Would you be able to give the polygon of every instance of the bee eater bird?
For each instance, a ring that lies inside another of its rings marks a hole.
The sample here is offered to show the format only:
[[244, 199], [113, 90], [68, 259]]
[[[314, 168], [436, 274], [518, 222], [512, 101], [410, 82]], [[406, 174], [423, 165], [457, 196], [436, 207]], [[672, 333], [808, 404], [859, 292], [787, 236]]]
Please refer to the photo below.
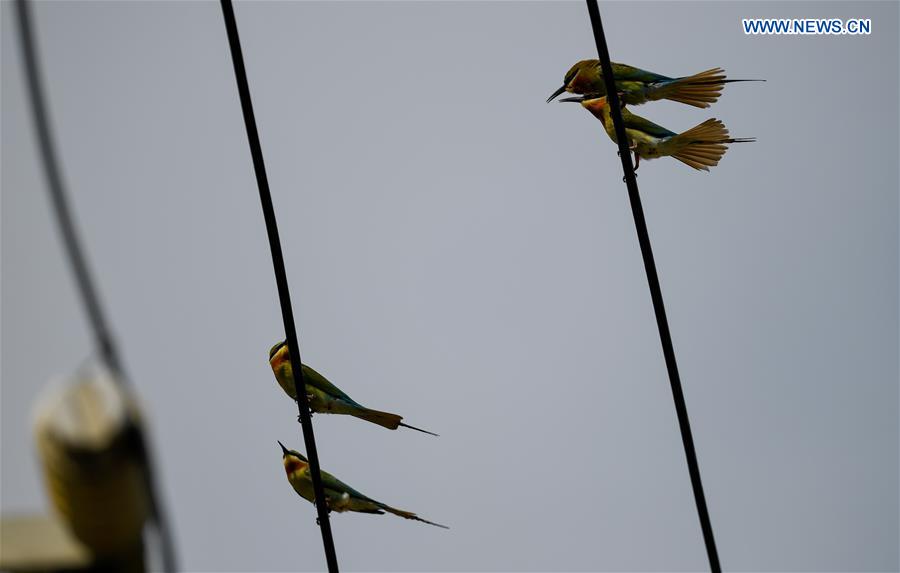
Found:
[[[763, 80], [728, 80], [722, 68], [715, 68], [690, 76], [672, 78], [624, 64], [612, 63], [615, 84], [623, 104], [637, 105], [650, 101], [667, 99], [700, 108], [707, 108], [719, 98], [726, 83]], [[577, 62], [565, 76], [563, 86], [556, 90], [548, 99], [548, 103], [564, 92], [590, 96], [606, 96], [606, 89], [599, 60], [591, 59]]]
[[[716, 165], [727, 150], [727, 145], [734, 143], [753, 142], [756, 138], [730, 138], [729, 133], [724, 124], [716, 118], [709, 119], [681, 134], [677, 134], [648, 120], [634, 114], [623, 107], [622, 114], [629, 147], [635, 155], [635, 170], [637, 170], [641, 157], [647, 160], [665, 156], [670, 156], [698, 170], [708, 171], [708, 168]], [[607, 133], [614, 142], [618, 144], [608, 102], [605, 97], [589, 98], [581, 97], [563, 98], [561, 102], [578, 102], [602, 122]]]
[[[355, 401], [311, 367], [301, 364], [310, 408], [315, 413], [339, 414], [350, 415], [379, 425], [389, 429], [394, 430], [401, 426], [435, 436], [438, 434], [403, 423], [402, 417], [396, 414], [366, 408]], [[274, 345], [269, 351], [269, 361], [277, 381], [286, 394], [295, 400], [297, 396], [288, 347], [285, 340]]]
[[[392, 507], [368, 497], [324, 471], [320, 471], [328, 510], [340, 512], [351, 511], [363, 513], [378, 514], [391, 513], [403, 518], [422, 522], [445, 529], [450, 529], [446, 526], [426, 520], [413, 513]], [[308, 460], [297, 451], [288, 449], [279, 441], [283, 456], [283, 463], [289, 482], [298, 495], [315, 504], [315, 496], [310, 475]]]

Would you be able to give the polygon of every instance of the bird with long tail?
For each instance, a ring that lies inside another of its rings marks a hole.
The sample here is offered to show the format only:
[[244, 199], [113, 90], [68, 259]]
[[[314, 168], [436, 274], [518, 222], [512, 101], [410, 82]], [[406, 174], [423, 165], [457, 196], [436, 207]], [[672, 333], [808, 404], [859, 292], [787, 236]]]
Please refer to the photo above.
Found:
[[[412, 512], [398, 509], [366, 496], [325, 471], [320, 471], [328, 512], [335, 511], [340, 513], [349, 511], [362, 513], [375, 514], [390, 513], [406, 519], [418, 521], [449, 530], [449, 527], [422, 518]], [[315, 504], [315, 498], [308, 461], [303, 455], [296, 451], [288, 449], [279, 441], [283, 456], [283, 463], [288, 480], [295, 492], [308, 501]]]
[[[682, 133], [673, 132], [631, 112], [623, 107], [621, 111], [629, 147], [635, 155], [635, 170], [637, 170], [641, 158], [647, 160], [666, 156], [670, 156], [695, 169], [706, 171], [711, 167], [716, 166], [731, 144], [755, 141], [755, 138], [732, 138], [724, 124], [719, 119], [711, 118]], [[561, 99], [560, 102], [578, 102], [603, 123], [606, 132], [613, 141], [618, 143], [608, 103], [606, 97], [589, 97], [582, 96]]]
[[[637, 105], [656, 100], [666, 99], [705, 109], [718, 100], [725, 85], [729, 83], [766, 80], [727, 79], [723, 69], [717, 67], [689, 76], [673, 78], [624, 64], [612, 63], [614, 80], [622, 102], [629, 105]], [[548, 98], [548, 103], [564, 92], [580, 95], [598, 97], [607, 95], [602, 71], [598, 59], [588, 59], [579, 62], [572, 66], [565, 76], [563, 85]]]
[[[392, 430], [403, 427], [435, 436], [439, 434], [403, 423], [400, 415], [368, 408], [358, 403], [318, 372], [306, 364], [302, 364], [302, 373], [311, 412], [318, 413], [350, 415]], [[296, 389], [288, 346], [284, 340], [271, 347], [269, 354], [269, 362], [278, 383], [284, 392], [293, 399], [297, 400]]]

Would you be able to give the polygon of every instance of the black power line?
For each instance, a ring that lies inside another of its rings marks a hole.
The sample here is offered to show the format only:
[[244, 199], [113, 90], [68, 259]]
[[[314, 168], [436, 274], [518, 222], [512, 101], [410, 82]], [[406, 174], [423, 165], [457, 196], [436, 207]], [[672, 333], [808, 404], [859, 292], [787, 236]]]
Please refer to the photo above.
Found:
[[243, 59], [239, 36], [231, 0], [221, 0], [221, 4], [250, 148], [270, 246], [291, 364], [293, 373], [304, 441], [310, 468], [319, 523], [321, 530], [327, 565], [330, 572], [338, 572], [338, 566], [322, 482], [318, 457], [301, 363], [300, 350], [294, 319], [274, 208], [269, 187]]
[[721, 568], [703, 488], [689, 420], [658, 276], [633, 166], [619, 100], [597, 0], [586, 0], [600, 61], [609, 104], [637, 233], [649, 286], [677, 415], [695, 500], [711, 571], [715, 573], [721, 573]]
[[[105, 317], [100, 299], [91, 276], [70, 208], [53, 140], [32, 20], [30, 2], [26, 0], [17, 0], [16, 7], [23, 64], [40, 151], [56, 221], [62, 237], [65, 250], [75, 277], [75, 281], [93, 333], [95, 344], [103, 361], [112, 372], [116, 383], [127, 384], [128, 380], [115, 342]], [[173, 572], [177, 570], [174, 543], [156, 483], [150, 451], [141, 432], [139, 445], [143, 458], [144, 474], [153, 518], [159, 535], [164, 569]]]

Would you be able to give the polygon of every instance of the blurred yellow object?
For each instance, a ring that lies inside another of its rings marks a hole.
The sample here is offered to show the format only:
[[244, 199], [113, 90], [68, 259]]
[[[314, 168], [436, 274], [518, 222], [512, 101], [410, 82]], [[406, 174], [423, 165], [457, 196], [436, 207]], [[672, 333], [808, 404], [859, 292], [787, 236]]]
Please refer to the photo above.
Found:
[[108, 372], [98, 367], [89, 373], [81, 371], [75, 380], [52, 386], [43, 393], [36, 406], [33, 427], [48, 494], [53, 506], [76, 538], [90, 550], [98, 561], [119, 561], [142, 547], [142, 530], [150, 512], [143, 470], [144, 452], [137, 407], [124, 388], [115, 383]]
[[88, 568], [91, 563], [90, 553], [78, 540], [74, 539], [64, 523], [54, 516], [36, 515], [3, 516], [0, 520], [0, 570], [13, 572], [78, 570]]

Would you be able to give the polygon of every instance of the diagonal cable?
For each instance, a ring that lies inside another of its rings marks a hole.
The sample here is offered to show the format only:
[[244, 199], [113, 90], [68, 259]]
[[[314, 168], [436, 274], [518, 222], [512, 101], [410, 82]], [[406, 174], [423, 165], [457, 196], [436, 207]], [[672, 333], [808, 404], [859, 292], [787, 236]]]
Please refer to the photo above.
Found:
[[[104, 362], [114, 375], [113, 379], [120, 384], [128, 383], [115, 339], [112, 335], [104, 314], [102, 305], [89, 269], [84, 251], [75, 226], [60, 168], [52, 133], [40, 67], [40, 61], [33, 26], [30, 0], [16, 0], [16, 9], [23, 64], [40, 151], [56, 222], [62, 236], [63, 243], [94, 338], [94, 342]], [[153, 465], [148, 446], [141, 433], [140, 446], [144, 460], [144, 470], [151, 510], [160, 540], [164, 570], [173, 572], [177, 569], [174, 544], [153, 471]]]
[[272, 257], [291, 365], [295, 380], [297, 399], [303, 436], [311, 474], [319, 523], [329, 572], [338, 572], [338, 566], [323, 486], [304, 378], [301, 364], [300, 349], [292, 309], [287, 279], [274, 208], [271, 196], [244, 63], [233, 7], [231, 0], [220, 0], [222, 8], [241, 105], [261, 201]]
[[617, 91], [597, 0], [586, 0], [602, 71], [626, 183], [652, 300], [669, 378], [696, 505], [710, 567], [712, 573], [721, 573], [721, 568], [703, 488], [685, 400], [682, 388], [656, 267], [636, 180]]

